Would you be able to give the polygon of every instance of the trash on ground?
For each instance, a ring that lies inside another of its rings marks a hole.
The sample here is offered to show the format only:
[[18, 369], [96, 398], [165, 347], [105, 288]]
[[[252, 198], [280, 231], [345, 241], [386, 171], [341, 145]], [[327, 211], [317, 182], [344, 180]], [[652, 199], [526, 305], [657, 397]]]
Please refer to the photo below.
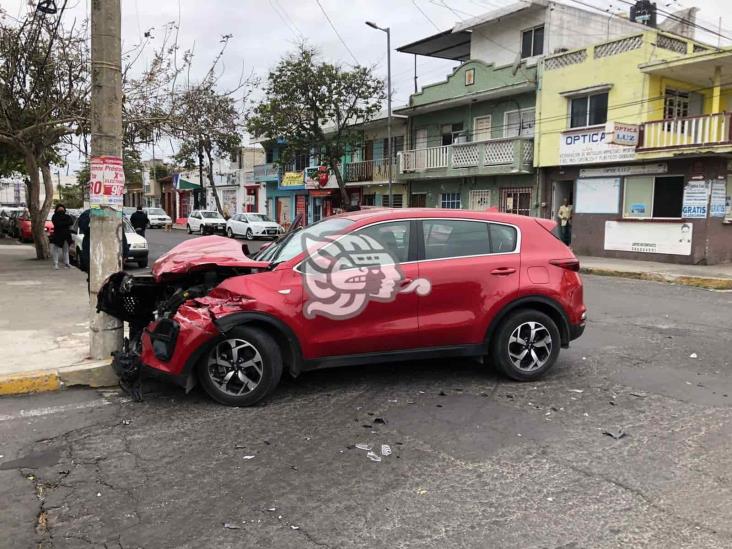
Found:
[[298, 530], [301, 528], [298, 526], [294, 525], [290, 525], [290, 528], [293, 530]]
[[223, 526], [226, 529], [232, 529], [236, 530], [237, 529], [241, 529], [241, 526], [231, 523], [224, 523]]
[[447, 394], [445, 392], [441, 390], [438, 394], [440, 396], [447, 396]]
[[418, 495], [423, 495], [427, 494], [427, 490], [423, 489], [418, 489], [417, 492]]
[[697, 353], [691, 353], [689, 356], [689, 358], [695, 359], [699, 357], [698, 356]]
[[246, 448], [246, 445], [242, 444], [236, 444], [235, 447], [235, 449], [242, 449]]
[[125, 419], [126, 420], [122, 420], [122, 425], [123, 425], [127, 426], [131, 424], [131, 420]]
[[645, 398], [647, 397], [647, 393], [643, 392], [630, 392], [629, 394], [632, 396], [639, 398]]
[[268, 512], [274, 512], [276, 511], [276, 507], [272, 507], [267, 509]]
[[242, 457], [244, 458], [242, 459], [246, 460], [250, 460], [255, 458], [255, 456], [253, 455], [246, 455]]
[[372, 445], [364, 443], [358, 443], [354, 446], [357, 448], [361, 450], [369, 451], [372, 449]]
[[616, 440], [618, 440], [627, 436], [627, 433], [621, 428], [619, 428], [615, 430], [609, 430], [607, 429], [602, 431], [602, 434], [609, 436]]
[[381, 453], [383, 456], [387, 456], [391, 455], [392, 451], [390, 446], [386, 444], [382, 444], [381, 447]]
[[383, 418], [379, 417], [375, 417], [373, 421], [374, 424], [381, 424], [383, 425], [387, 423], [387, 421]]
[[584, 392], [584, 390], [580, 389], [570, 389], [567, 391], [575, 393], [579, 393], [580, 394]]
[[381, 461], [381, 457], [377, 454], [372, 451], [370, 451], [367, 453], [367, 457], [372, 461], [376, 462], [380, 462]]

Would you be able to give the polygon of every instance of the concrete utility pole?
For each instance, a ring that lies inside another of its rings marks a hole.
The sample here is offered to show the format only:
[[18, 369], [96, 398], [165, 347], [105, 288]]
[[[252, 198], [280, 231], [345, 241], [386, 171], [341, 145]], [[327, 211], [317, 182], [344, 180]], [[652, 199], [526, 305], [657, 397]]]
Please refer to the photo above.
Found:
[[[91, 44], [92, 66], [91, 123], [91, 158], [102, 156], [122, 157], [122, 94], [121, 71], [121, 23], [120, 0], [91, 0]], [[120, 270], [123, 264], [121, 247], [122, 213], [108, 207], [91, 209], [90, 228], [90, 354], [93, 359], [104, 359], [122, 347], [123, 329], [120, 321], [104, 313], [96, 314], [97, 294], [107, 276]]]

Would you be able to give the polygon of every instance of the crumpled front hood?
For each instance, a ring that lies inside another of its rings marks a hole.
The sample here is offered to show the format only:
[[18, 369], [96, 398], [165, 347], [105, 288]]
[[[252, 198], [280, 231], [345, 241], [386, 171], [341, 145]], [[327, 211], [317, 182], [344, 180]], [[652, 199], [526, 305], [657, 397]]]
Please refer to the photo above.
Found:
[[172, 278], [186, 274], [192, 271], [200, 271], [214, 266], [236, 268], [264, 269], [270, 266], [268, 262], [253, 261], [244, 254], [241, 244], [235, 240], [217, 236], [204, 236], [185, 241], [172, 249], [157, 260], [152, 266], [152, 274], [156, 281]]

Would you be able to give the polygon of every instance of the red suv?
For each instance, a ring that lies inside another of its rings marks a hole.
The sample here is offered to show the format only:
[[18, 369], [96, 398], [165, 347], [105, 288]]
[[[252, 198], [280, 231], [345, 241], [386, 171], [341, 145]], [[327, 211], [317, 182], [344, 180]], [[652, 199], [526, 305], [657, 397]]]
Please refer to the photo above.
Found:
[[115, 355], [114, 366], [124, 383], [137, 382], [142, 373], [168, 376], [188, 390], [198, 381], [212, 398], [226, 405], [243, 406], [254, 404], [275, 389], [284, 370], [295, 376], [309, 369], [436, 357], [486, 357], [506, 375], [514, 380], [536, 380], [555, 364], [560, 350], [583, 333], [586, 316], [578, 259], [553, 233], [556, 224], [549, 220], [496, 213], [431, 209], [369, 209], [335, 216], [288, 234], [250, 258], [244, 245], [216, 235], [186, 241], [159, 258], [149, 275], [114, 274], [99, 293], [99, 308], [130, 323], [130, 338], [124, 352]]

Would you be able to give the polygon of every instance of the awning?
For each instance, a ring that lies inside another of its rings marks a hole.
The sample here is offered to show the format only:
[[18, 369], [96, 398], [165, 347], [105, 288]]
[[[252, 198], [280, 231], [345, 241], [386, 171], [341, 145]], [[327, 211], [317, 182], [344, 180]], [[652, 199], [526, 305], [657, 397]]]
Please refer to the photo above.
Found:
[[470, 57], [470, 45], [471, 37], [470, 32], [465, 31], [459, 32], [454, 32], [451, 30], [447, 30], [396, 49], [400, 52], [426, 56], [459, 61], [467, 61]]
[[173, 176], [173, 183], [176, 190], [180, 191], [193, 190], [197, 190], [202, 189], [200, 185], [187, 180], [183, 178], [178, 174]]
[[720, 67], [722, 87], [729, 87], [732, 82], [732, 50], [728, 50], [701, 53], [672, 60], [650, 62], [640, 65], [640, 70], [645, 73], [657, 75], [666, 78], [692, 84], [700, 89], [711, 89], [716, 68]]

